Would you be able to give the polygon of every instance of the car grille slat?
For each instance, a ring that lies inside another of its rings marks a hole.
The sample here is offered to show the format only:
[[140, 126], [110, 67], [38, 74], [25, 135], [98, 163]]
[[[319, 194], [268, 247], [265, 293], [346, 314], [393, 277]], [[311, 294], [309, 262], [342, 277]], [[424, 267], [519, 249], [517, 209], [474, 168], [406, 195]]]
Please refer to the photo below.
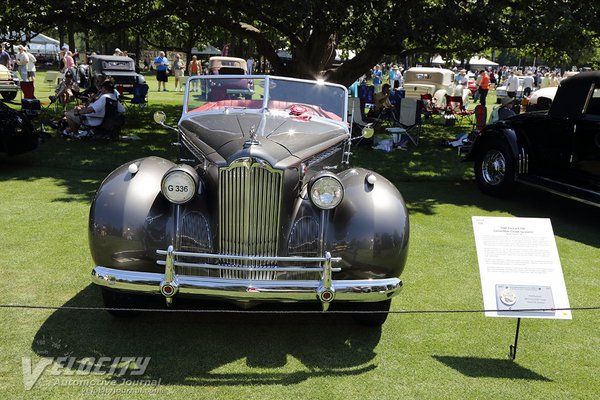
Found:
[[[281, 201], [282, 172], [259, 163], [248, 160], [233, 163], [230, 167], [224, 168], [219, 171], [219, 242], [221, 254], [229, 255], [260, 256], [276, 256], [278, 247], [278, 231]], [[264, 271], [222, 270], [221, 278], [234, 279], [271, 280], [275, 279], [275, 273], [271, 271]], [[245, 266], [258, 269], [275, 265], [273, 262], [267, 263], [248, 260], [234, 260], [224, 257], [222, 261], [224, 265]]]

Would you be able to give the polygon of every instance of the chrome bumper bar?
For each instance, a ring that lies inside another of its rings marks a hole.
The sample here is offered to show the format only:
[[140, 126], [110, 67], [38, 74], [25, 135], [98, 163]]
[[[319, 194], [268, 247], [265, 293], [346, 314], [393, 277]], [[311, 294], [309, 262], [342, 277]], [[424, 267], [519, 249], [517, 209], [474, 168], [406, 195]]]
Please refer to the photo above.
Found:
[[[402, 287], [402, 281], [398, 278], [355, 280], [332, 280], [332, 273], [342, 269], [332, 267], [332, 263], [342, 261], [326, 252], [324, 257], [274, 257], [238, 256], [174, 251], [172, 245], [166, 250], [157, 250], [157, 254], [166, 256], [165, 262], [159, 259], [158, 264], [165, 267], [165, 273], [154, 273], [122, 270], [100, 266], [96, 266], [92, 272], [92, 282], [111, 289], [150, 294], [163, 294], [169, 306], [176, 294], [205, 296], [236, 301], [278, 301], [283, 302], [320, 301], [325, 312], [333, 300], [355, 302], [373, 302], [382, 301], [398, 294]], [[175, 266], [186, 266], [203, 268], [251, 270], [257, 267], [241, 266], [233, 266], [180, 262], [174, 259], [178, 256], [217, 259], [286, 262], [319, 262], [320, 266], [316, 268], [288, 267], [258, 267], [262, 271], [321, 271], [321, 280], [263, 280], [229, 279], [183, 275], [176, 274]]]
[[[308, 301], [320, 301], [319, 292], [322, 281], [258, 281], [230, 280], [192, 276], [176, 275], [173, 281], [177, 286], [177, 292], [181, 294], [210, 296], [210, 297], [242, 301], [258, 301], [262, 300], [287, 302]], [[92, 282], [108, 288], [148, 294], [161, 294], [161, 286], [164, 282], [165, 275], [161, 273], [155, 273], [128, 271], [98, 266], [92, 270]], [[335, 301], [368, 302], [382, 301], [398, 294], [402, 287], [402, 281], [396, 278], [370, 280], [331, 280], [331, 288], [335, 294]]]

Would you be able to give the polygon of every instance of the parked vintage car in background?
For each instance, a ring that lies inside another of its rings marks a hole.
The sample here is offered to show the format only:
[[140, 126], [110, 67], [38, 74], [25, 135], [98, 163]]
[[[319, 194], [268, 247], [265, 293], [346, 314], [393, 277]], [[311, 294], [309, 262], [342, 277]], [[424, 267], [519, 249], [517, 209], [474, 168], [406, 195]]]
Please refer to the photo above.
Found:
[[496, 196], [505, 196], [511, 194], [518, 183], [542, 189], [596, 206], [600, 206], [600, 72], [584, 72], [561, 81], [549, 110], [521, 114], [485, 127], [476, 138], [468, 159], [474, 161], [476, 180], [479, 187], [484, 193]]
[[[244, 78], [240, 79], [216, 80], [212, 81], [211, 100], [215, 101], [222, 100], [226, 98], [231, 98], [231, 96], [240, 96], [246, 99], [251, 99], [254, 92], [253, 80]], [[208, 68], [209, 75], [248, 75], [247, 62], [243, 59], [234, 57], [217, 56], [209, 58]]]
[[[500, 104], [503, 98], [507, 97], [508, 96], [507, 91], [507, 86], [505, 81], [502, 85], [496, 88], [496, 103]], [[522, 76], [517, 76], [518, 80], [518, 89], [516, 95], [516, 99], [521, 99], [523, 95], [523, 81], [524, 77]]]
[[3, 65], [0, 65], [0, 94], [2, 98], [9, 101], [15, 99], [17, 95], [19, 88], [19, 80], [14, 73], [7, 68]]
[[108, 76], [112, 77], [116, 89], [122, 93], [133, 93], [135, 85], [142, 85], [146, 84], [145, 78], [140, 74], [136, 72], [134, 60], [130, 57], [102, 55], [95, 55], [91, 57], [90, 73], [89, 71], [90, 81], [91, 85], [97, 76]]
[[35, 149], [38, 145], [39, 138], [34, 126], [27, 115], [24, 112], [15, 110], [0, 102], [0, 152], [12, 156], [27, 152]]
[[404, 87], [406, 97], [420, 99], [422, 94], [429, 94], [432, 96], [434, 103], [437, 107], [444, 107], [446, 103], [445, 95], [454, 96], [461, 96], [465, 105], [468, 103], [470, 92], [468, 88], [461, 85], [456, 85], [454, 78], [456, 74], [452, 71], [447, 69], [428, 67], [414, 67], [405, 71], [403, 89]]
[[[364, 312], [353, 314], [360, 323], [378, 326], [385, 321], [392, 297], [398, 294], [402, 286], [400, 277], [406, 262], [409, 237], [409, 221], [404, 200], [394, 185], [376, 172], [347, 166], [351, 142], [347, 118], [347, 89], [339, 85], [270, 76], [198, 76], [200, 91], [186, 93], [183, 112], [178, 127], [179, 163], [156, 157], [138, 159], [119, 167], [104, 180], [92, 202], [89, 224], [89, 242], [95, 265], [92, 275], [93, 282], [102, 287], [105, 306], [113, 308], [127, 307], [145, 294], [165, 297], [168, 304], [179, 297], [227, 300], [246, 307], [262, 302], [303, 302], [327, 310], [330, 304]], [[214, 100], [211, 91], [242, 79], [250, 79], [255, 90], [250, 99], [241, 99], [233, 94], [224, 99]], [[159, 111], [154, 117], [163, 125], [165, 115]]]

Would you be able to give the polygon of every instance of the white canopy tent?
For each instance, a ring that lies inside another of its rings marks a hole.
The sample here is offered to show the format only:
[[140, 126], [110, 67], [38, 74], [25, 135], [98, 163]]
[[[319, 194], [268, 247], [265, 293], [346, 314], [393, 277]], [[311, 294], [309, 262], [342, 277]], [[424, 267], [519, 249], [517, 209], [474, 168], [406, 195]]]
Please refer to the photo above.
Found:
[[472, 57], [469, 62], [471, 68], [478, 67], [497, 67], [500, 65], [483, 57]]
[[29, 45], [30, 51], [34, 54], [40, 53], [48, 55], [53, 53], [53, 55], [58, 53], [60, 49], [59, 41], [43, 34], [38, 34], [30, 40]]
[[442, 57], [441, 55], [437, 55], [431, 60], [431, 64], [436, 65], [444, 65], [446, 62]]

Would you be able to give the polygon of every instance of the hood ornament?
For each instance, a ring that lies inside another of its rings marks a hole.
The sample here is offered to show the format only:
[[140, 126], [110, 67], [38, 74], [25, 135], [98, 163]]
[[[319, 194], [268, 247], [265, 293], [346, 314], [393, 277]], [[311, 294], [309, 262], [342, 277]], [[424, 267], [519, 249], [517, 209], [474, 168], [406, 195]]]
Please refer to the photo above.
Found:
[[260, 143], [257, 138], [257, 130], [255, 125], [252, 125], [249, 132], [250, 134], [250, 138], [246, 141], [244, 143], [244, 148], [247, 148], [254, 145], [260, 145]]

